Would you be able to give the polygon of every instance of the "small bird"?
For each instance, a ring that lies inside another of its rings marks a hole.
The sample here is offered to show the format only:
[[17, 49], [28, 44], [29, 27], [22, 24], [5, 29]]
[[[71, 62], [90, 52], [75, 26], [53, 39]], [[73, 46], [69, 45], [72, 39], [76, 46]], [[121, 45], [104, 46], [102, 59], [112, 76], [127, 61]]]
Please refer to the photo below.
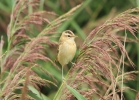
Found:
[[63, 67], [70, 62], [71, 62], [75, 55], [76, 51], [76, 45], [75, 41], [74, 41], [77, 36], [73, 34], [75, 33], [71, 32], [73, 31], [67, 30], [63, 32], [59, 40], [59, 45], [57, 59], [61, 65], [62, 67], [62, 81], [64, 79], [63, 74]]

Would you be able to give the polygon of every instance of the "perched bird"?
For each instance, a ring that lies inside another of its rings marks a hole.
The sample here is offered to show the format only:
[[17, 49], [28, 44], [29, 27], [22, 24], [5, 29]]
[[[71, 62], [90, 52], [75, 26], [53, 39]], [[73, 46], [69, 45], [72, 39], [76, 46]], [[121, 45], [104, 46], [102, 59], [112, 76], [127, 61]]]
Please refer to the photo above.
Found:
[[70, 62], [71, 62], [75, 55], [76, 51], [76, 45], [75, 41], [74, 41], [77, 36], [73, 34], [75, 33], [71, 32], [73, 31], [67, 30], [63, 32], [59, 40], [59, 44], [58, 51], [57, 60], [58, 60], [62, 67], [62, 81], [64, 79], [63, 74], [63, 67]]

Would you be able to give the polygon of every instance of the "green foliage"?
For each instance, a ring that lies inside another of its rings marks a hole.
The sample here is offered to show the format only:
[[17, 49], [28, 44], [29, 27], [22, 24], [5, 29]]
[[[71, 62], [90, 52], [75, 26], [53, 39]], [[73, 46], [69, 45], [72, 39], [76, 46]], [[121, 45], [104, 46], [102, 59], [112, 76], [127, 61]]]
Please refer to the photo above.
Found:
[[67, 87], [74, 96], [79, 100], [86, 100], [80, 93], [68, 85], [67, 86]]
[[[39, 99], [36, 100], [50, 100], [50, 99], [41, 93], [33, 87], [32, 86], [28, 86], [29, 90], [33, 93], [35, 94], [32, 96], [36, 95]], [[35, 96], [34, 99], [36, 98]]]
[[[139, 8], [130, 9], [128, 8], [133, 8], [138, 0], [122, 0], [118, 1], [112, 0], [75, 0], [27, 0], [2, 0], [0, 4], [1, 15], [0, 20], [1, 37], [0, 48], [0, 99], [5, 100], [12, 100], [16, 99], [27, 100], [50, 100], [54, 97], [55, 100], [68, 100], [75, 99], [75, 97], [80, 100], [79, 98], [91, 100], [93, 97], [93, 100], [105, 99], [108, 100], [123, 100], [123, 98], [133, 100], [135, 100], [131, 98], [135, 98], [138, 100], [138, 92], [136, 88], [137, 87], [133, 87], [136, 83], [138, 88], [139, 86], [135, 81], [139, 80], [138, 79], [138, 72], [134, 66], [134, 63], [138, 65], [138, 61], [136, 60], [138, 52], [138, 48], [137, 50], [132, 49], [133, 46], [125, 44], [128, 42], [134, 42], [138, 41], [136, 33], [137, 33], [138, 27], [139, 18], [138, 13]], [[66, 76], [66, 81], [67, 85], [64, 83], [61, 84], [61, 72], [60, 68], [58, 64], [54, 62], [57, 54], [56, 51], [58, 38], [62, 31], [67, 29], [72, 30], [75, 34], [79, 36], [76, 42], [79, 49], [78, 50], [74, 61], [74, 65], [70, 64], [64, 69], [64, 73], [68, 73]], [[134, 67], [126, 67], [128, 66], [132, 66]], [[124, 10], [128, 10], [124, 12]]]

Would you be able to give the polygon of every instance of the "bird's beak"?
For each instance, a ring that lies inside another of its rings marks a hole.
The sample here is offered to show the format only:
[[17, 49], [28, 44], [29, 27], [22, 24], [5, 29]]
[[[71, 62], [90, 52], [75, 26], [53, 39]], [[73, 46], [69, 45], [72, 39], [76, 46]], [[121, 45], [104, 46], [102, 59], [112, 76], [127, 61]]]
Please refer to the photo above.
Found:
[[75, 35], [74, 37], [76, 38], [79, 37]]

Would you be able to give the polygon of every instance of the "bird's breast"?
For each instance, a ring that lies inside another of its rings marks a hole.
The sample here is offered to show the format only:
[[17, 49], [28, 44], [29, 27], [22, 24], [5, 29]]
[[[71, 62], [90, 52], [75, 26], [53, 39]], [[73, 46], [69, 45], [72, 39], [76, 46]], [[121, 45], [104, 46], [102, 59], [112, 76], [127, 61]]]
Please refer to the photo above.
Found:
[[67, 64], [71, 61], [72, 61], [73, 57], [74, 58], [76, 51], [76, 45], [74, 41], [70, 42], [71, 41], [65, 41], [67, 42], [63, 42], [59, 47], [58, 60], [59, 61], [62, 66], [63, 64], [63, 66]]

